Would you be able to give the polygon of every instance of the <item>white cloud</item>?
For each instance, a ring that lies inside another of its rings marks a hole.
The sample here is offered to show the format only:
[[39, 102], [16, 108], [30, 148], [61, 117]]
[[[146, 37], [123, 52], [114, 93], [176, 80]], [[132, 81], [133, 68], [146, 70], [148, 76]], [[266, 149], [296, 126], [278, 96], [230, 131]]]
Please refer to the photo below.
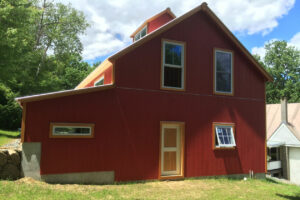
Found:
[[266, 51], [265, 50], [264, 46], [260, 47], [253, 47], [251, 51], [252, 54], [255, 55], [259, 55], [261, 59], [262, 57], [262, 60], [265, 56]]
[[[273, 39], [268, 41], [264, 43], [264, 45], [260, 47], [254, 47], [251, 49], [251, 53], [253, 54], [257, 54], [258, 55], [263, 59], [265, 56], [266, 51], [265, 50], [265, 45], [270, 42], [278, 40], [278, 39], [273, 38], [275, 39]], [[300, 32], [296, 33], [287, 43], [288, 43], [288, 46], [293, 46], [299, 49], [300, 51]]]
[[289, 44], [294, 46], [298, 48], [300, 51], [300, 32], [299, 32], [293, 36], [289, 42]]
[[[83, 37], [82, 35], [82, 40], [84, 47], [83, 56], [85, 60], [91, 60], [97, 57], [104, 56], [119, 50], [131, 43], [130, 34], [142, 23], [148, 18], [154, 15], [168, 7], [178, 16], [182, 15], [197, 6], [203, 1], [195, 0], [174, 0], [170, 1], [152, 0], [141, 0], [137, 1], [129, 0], [103, 0], [99, 1], [95, 0], [56, 0], [65, 3], [69, 2], [77, 9], [83, 11], [91, 26]], [[278, 24], [277, 20], [287, 13], [293, 6], [296, 0], [261, 0], [257, 1], [249, 0], [228, 0], [224, 1], [220, 0], [208, 0], [208, 5], [229, 28], [232, 31], [237, 33], [248, 34], [260, 33], [264, 35], [273, 30]]]

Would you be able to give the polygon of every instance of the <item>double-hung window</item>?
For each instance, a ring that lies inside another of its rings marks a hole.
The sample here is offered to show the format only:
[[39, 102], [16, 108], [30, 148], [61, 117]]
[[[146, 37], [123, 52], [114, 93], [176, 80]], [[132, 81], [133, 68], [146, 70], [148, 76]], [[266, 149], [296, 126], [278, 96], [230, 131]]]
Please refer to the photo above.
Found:
[[217, 94], [233, 95], [233, 53], [229, 51], [219, 50], [215, 50], [214, 53], [214, 81], [214, 92]]
[[214, 148], [231, 148], [236, 146], [234, 135], [235, 127], [234, 129], [234, 124], [223, 124], [215, 123], [213, 127], [214, 129], [214, 140], [215, 140], [214, 144]]
[[162, 80], [161, 87], [163, 88], [184, 90], [185, 84], [184, 86], [185, 66], [184, 67], [185, 59], [185, 51], [185, 47], [184, 43], [179, 42], [163, 41], [162, 44], [163, 45], [162, 50], [163, 52], [162, 57], [163, 55], [162, 62]]

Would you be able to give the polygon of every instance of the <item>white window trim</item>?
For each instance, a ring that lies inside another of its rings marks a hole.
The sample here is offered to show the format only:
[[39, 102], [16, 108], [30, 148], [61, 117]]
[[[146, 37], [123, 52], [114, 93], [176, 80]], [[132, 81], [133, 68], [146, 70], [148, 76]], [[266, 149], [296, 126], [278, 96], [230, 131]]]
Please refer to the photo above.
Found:
[[[235, 140], [234, 135], [235, 137], [234, 130], [234, 126], [232, 125], [215, 125], [214, 127], [215, 137], [216, 137], [218, 141], [218, 145], [215, 144], [215, 147], [218, 148], [229, 148], [227, 147], [231, 148], [236, 146]], [[230, 130], [232, 141], [234, 143], [230, 144], [221, 144], [218, 133], [217, 129], [219, 128], [231, 128]]]
[[[163, 41], [163, 46], [162, 50], [163, 52], [162, 73], [162, 88], [171, 89], [184, 89], [185, 85], [184, 87], [185, 79], [184, 81], [185, 75], [185, 65], [185, 48], [184, 44], [180, 43], [167, 41]], [[164, 77], [164, 72], [165, 66], [173, 68], [179, 68], [183, 69], [180, 71], [182, 72], [181, 77], [181, 87], [177, 87], [165, 86]], [[181, 60], [181, 65], [166, 64], [165, 61], [165, 45], [168, 44], [178, 45], [182, 47]]]
[[[56, 136], [64, 135], [77, 136], [77, 135], [80, 136], [78, 135], [85, 136], [90, 136], [92, 133], [92, 127], [82, 126], [58, 126], [54, 125], [52, 130], [52, 134]], [[55, 133], [55, 129], [58, 128], [87, 128], [89, 129], [89, 133], [87, 134], [73, 133], [74, 134], [63, 133], [59, 134]]]
[[[233, 94], [233, 53], [230, 51], [215, 49], [214, 54], [214, 92], [218, 94]], [[217, 91], [217, 58], [216, 54], [217, 52], [228, 53], [231, 55], [231, 90], [230, 92], [224, 91]]]
[[[94, 136], [94, 124], [76, 123], [50, 123], [50, 138], [93, 138]], [[72, 134], [64, 133], [59, 134], [55, 133], [55, 129], [58, 128], [87, 128], [89, 129], [89, 133], [85, 134], [75, 133]]]
[[[148, 29], [146, 24], [139, 32], [135, 34], [133, 38], [134, 38], [134, 41], [136, 41], [142, 38], [141, 35], [142, 31], [145, 30], [146, 30], [146, 35], [142, 37], [145, 37], [147, 35]], [[139, 39], [135, 40], [135, 39], [137, 35], [139, 35]]]
[[104, 76], [101, 76], [98, 80], [94, 82], [94, 86], [98, 86], [96, 84], [103, 80], [103, 86], [104, 84]]

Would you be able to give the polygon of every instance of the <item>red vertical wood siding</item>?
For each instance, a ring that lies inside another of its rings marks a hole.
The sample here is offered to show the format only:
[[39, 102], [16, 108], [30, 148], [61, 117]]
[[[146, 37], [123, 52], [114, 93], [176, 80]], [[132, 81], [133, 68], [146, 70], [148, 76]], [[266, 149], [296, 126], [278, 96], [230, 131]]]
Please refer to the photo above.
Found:
[[148, 28], [147, 26], [148, 33], [150, 33], [155, 30], [167, 23], [173, 19], [174, 18], [167, 13], [164, 13], [164, 14], [151, 21], [148, 24]]
[[[42, 174], [101, 171], [115, 171], [115, 177], [116, 181], [151, 179], [158, 179], [160, 121], [185, 121], [185, 177], [249, 173], [250, 169], [257, 173], [264, 173], [265, 165], [265, 121], [264, 80], [262, 76], [216, 26], [204, 14], [198, 13], [164, 33], [141, 46], [117, 60], [115, 64], [115, 80], [116, 88], [108, 90], [28, 103], [27, 108], [25, 142], [42, 142], [41, 169]], [[160, 90], [161, 42], [162, 38], [186, 42], [186, 92], [177, 92]], [[222, 96], [213, 94], [213, 51], [216, 47], [234, 51], [234, 96]], [[91, 139], [67, 139], [49, 138], [49, 128], [50, 122], [70, 122], [95, 123], [95, 137]], [[212, 150], [212, 122], [226, 122], [235, 123], [236, 127], [235, 137], [237, 146], [235, 150]]]

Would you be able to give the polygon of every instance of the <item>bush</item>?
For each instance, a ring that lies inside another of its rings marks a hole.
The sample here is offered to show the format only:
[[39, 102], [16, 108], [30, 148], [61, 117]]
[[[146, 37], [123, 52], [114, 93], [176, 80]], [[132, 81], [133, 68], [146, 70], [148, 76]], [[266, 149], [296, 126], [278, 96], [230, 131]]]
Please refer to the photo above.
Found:
[[20, 107], [16, 101], [14, 100], [15, 96], [13, 92], [7, 87], [4, 84], [0, 83], [0, 129], [13, 130], [20, 128], [21, 124], [22, 111]]

